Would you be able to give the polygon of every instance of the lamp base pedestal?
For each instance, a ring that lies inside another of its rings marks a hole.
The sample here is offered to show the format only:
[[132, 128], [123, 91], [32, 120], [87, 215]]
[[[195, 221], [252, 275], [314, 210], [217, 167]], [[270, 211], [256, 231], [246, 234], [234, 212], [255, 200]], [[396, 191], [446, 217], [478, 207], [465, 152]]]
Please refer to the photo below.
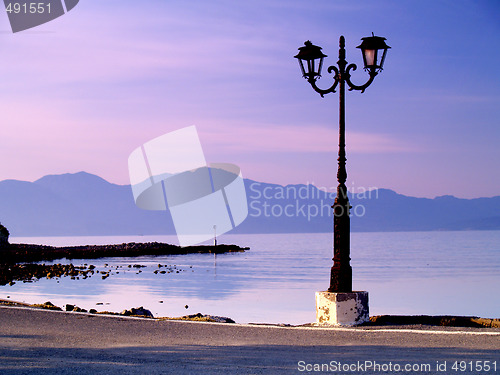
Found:
[[333, 293], [326, 291], [316, 292], [316, 324], [323, 326], [333, 325], [334, 326], [354, 326], [369, 321], [368, 292], [364, 291], [358, 291], [346, 293]]

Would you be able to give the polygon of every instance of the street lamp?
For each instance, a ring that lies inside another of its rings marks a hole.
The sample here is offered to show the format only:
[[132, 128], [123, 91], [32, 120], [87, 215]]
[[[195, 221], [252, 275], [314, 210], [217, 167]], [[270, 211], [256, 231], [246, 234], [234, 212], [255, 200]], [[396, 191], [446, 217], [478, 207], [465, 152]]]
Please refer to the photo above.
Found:
[[349, 91], [356, 90], [363, 92], [373, 81], [375, 77], [382, 69], [389, 46], [385, 42], [386, 38], [376, 36], [372, 36], [363, 38], [361, 45], [357, 47], [361, 49], [363, 55], [364, 69], [369, 73], [369, 80], [364, 84], [359, 86], [352, 83], [350, 77], [350, 70], [355, 71], [357, 67], [354, 63], [347, 65], [345, 58], [345, 38], [341, 36], [339, 42], [339, 59], [337, 63], [338, 67], [334, 66], [327, 67], [328, 73], [335, 72], [334, 82], [329, 89], [320, 89], [316, 84], [317, 79], [321, 77], [321, 72], [323, 60], [327, 56], [321, 52], [322, 48], [314, 45], [309, 41], [305, 42], [304, 46], [299, 48], [299, 53], [294, 57], [298, 59], [303, 76], [322, 97], [326, 94], [334, 92], [339, 85], [339, 139], [338, 168], [337, 179], [339, 184], [337, 188], [337, 195], [333, 205], [334, 219], [334, 263], [331, 270], [330, 286], [327, 292], [334, 293], [352, 293], [352, 269], [350, 265], [350, 221], [349, 214], [350, 206], [345, 183], [347, 178], [346, 165], [345, 138], [345, 85], [347, 84]]

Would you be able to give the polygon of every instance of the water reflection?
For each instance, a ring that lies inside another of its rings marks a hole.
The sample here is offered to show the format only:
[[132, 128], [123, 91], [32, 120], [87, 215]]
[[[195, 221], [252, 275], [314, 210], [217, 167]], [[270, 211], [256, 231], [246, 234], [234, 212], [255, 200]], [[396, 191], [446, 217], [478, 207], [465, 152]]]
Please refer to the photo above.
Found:
[[[0, 288], [0, 297], [36, 303], [50, 301], [60, 306], [70, 303], [88, 309], [119, 311], [132, 307], [144, 306], [152, 311], [155, 316], [178, 316], [200, 312], [206, 314], [229, 316], [238, 322], [303, 323], [311, 322], [315, 320], [314, 292], [328, 288], [331, 256], [331, 234], [280, 234], [274, 235], [254, 235], [222, 236], [219, 241], [252, 247], [249, 252], [222, 254], [194, 254], [154, 257], [124, 258], [72, 261], [74, 265], [94, 264], [99, 271], [111, 271], [110, 276], [103, 280], [100, 274], [84, 280], [59, 279], [41, 280], [34, 283], [18, 283]], [[499, 317], [500, 302], [491, 298], [499, 284], [500, 254], [500, 231], [486, 232], [369, 233], [353, 233], [351, 240], [354, 289], [369, 291], [371, 315], [382, 314], [449, 314]], [[113, 240], [119, 243], [131, 241], [120, 237]], [[135, 264], [146, 266], [141, 268], [127, 267]], [[154, 239], [141, 238], [142, 243]], [[99, 241], [112, 241], [100, 237]], [[89, 243], [89, 238], [80, 239]]]

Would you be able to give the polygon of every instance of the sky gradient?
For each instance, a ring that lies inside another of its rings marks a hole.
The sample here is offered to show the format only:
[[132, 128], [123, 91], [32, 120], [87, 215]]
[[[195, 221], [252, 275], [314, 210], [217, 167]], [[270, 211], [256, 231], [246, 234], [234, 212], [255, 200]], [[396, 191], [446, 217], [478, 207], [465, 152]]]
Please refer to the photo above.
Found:
[[[362, 84], [369, 77], [361, 68], [360, 38], [371, 35], [385, 36], [390, 47], [384, 70], [366, 91], [346, 93], [346, 114], [348, 187], [356, 191], [365, 188], [390, 188], [402, 194], [428, 198], [448, 194], [466, 198], [500, 196], [500, 68], [500, 2], [456, 0], [360, 1], [302, 0], [209, 1], [163, 0], [82, 0], [70, 13], [37, 28], [12, 34], [5, 11], [0, 13], [0, 75], [1, 157], [0, 179], [35, 180], [47, 174], [87, 171], [119, 184], [129, 184], [127, 161], [130, 153], [145, 142], [168, 132], [191, 125], [197, 126], [207, 162], [237, 163], [245, 178], [280, 184], [312, 183], [323, 188], [335, 187], [338, 129], [338, 93], [320, 97], [301, 76], [295, 55], [306, 39], [324, 48], [326, 68], [338, 60], [338, 36], [345, 35], [347, 62], [359, 64], [352, 76], [353, 83]], [[317, 85], [329, 88], [331, 76], [325, 72]]]

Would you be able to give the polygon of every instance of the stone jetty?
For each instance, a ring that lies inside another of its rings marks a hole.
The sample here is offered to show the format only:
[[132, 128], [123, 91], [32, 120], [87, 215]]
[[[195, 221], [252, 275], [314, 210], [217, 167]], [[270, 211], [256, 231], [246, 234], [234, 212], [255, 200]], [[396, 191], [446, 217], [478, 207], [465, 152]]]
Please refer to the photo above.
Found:
[[[218, 254], [232, 252], [243, 252], [250, 249], [247, 247], [243, 248], [236, 245], [196, 246], [182, 247], [170, 244], [154, 242], [148, 243], [127, 243], [112, 245], [94, 245], [63, 247], [56, 247], [43, 245], [25, 244], [11, 244], [5, 243], [0, 246], [0, 285], [13, 284], [17, 281], [31, 282], [41, 278], [58, 278], [68, 276], [75, 279], [91, 277], [97, 271], [93, 265], [77, 266], [70, 264], [41, 264], [36, 262], [49, 261], [60, 259], [70, 260], [75, 259], [92, 259], [114, 257], [134, 257], [146, 255], [153, 256], [158, 256], [201, 253], [213, 253]], [[100, 271], [102, 279], [108, 278], [111, 271]], [[170, 273], [173, 269], [168, 268], [154, 273]], [[129, 268], [142, 266], [130, 264]]]
[[65, 258], [68, 259], [94, 259], [108, 257], [131, 257], [147, 255], [155, 256], [202, 253], [213, 253], [242, 252], [250, 249], [247, 247], [240, 247], [236, 245], [222, 244], [215, 246], [200, 245], [196, 246], [181, 247], [176, 245], [156, 242], [140, 243], [128, 243], [109, 245], [93, 245], [62, 247], [28, 244], [6, 244], [0, 245], [0, 264], [48, 261]]

